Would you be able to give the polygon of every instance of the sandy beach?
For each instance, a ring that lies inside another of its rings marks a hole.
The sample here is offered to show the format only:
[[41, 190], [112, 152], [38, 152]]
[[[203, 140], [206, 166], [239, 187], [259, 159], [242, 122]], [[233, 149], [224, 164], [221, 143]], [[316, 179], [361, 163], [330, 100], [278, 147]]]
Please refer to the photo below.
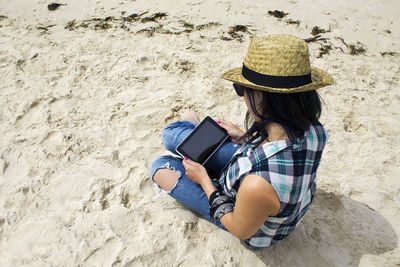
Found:
[[[75, 0], [55, 2], [47, 1], [0, 0], [0, 266], [400, 266], [400, 45], [400, 8], [397, 0], [278, 1], [188, 0], [79, 1]], [[153, 160], [167, 153], [161, 142], [161, 132], [167, 124], [179, 119], [178, 109], [192, 107], [201, 117], [229, 120], [243, 127], [245, 104], [236, 95], [230, 83], [219, 78], [226, 70], [241, 66], [250, 38], [277, 33], [292, 34], [305, 39], [320, 36], [318, 40], [309, 43], [312, 65], [330, 72], [336, 84], [318, 91], [324, 101], [321, 121], [331, 135], [318, 172], [316, 197], [307, 215], [293, 234], [279, 244], [258, 252], [247, 250], [237, 238], [196, 215], [165, 194], [161, 195], [150, 181], [149, 168]]]

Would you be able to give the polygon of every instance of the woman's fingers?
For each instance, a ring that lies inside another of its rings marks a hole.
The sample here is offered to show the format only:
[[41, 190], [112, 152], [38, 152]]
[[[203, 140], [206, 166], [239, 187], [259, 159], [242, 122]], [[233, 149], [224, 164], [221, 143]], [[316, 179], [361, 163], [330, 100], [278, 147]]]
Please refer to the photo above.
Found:
[[188, 169], [186, 168], [190, 166], [188, 162], [189, 161], [186, 157], [182, 162], [183, 165], [185, 169]]
[[184, 164], [190, 164], [192, 162], [189, 158], [185, 157], [183, 161]]
[[232, 127], [230, 127], [230, 126], [227, 122], [223, 121], [219, 120], [221, 121], [218, 121], [219, 126], [225, 129], [225, 131], [226, 129], [228, 133], [230, 132]]
[[185, 158], [182, 162], [182, 163], [186, 170], [190, 167], [196, 166], [195, 165], [195, 163], [197, 163], [187, 158]]
[[237, 135], [241, 135], [242, 131], [234, 124], [230, 122], [220, 121], [218, 121], [220, 126], [226, 130], [227, 130], [228, 134], [232, 136], [237, 137]]
[[236, 143], [241, 144], [240, 138], [246, 133], [241, 130], [241, 129], [234, 124], [232, 123], [227, 121], [219, 120], [218, 122], [220, 126], [226, 130], [232, 141]]

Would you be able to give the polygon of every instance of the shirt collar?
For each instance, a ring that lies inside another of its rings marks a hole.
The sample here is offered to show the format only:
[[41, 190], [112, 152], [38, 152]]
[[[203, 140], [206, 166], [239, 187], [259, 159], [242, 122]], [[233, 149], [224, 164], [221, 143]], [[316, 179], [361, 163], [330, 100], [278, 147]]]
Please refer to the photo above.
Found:
[[269, 158], [283, 150], [288, 147], [292, 145], [292, 142], [289, 140], [280, 140], [276, 141], [268, 142], [260, 146], [258, 146], [254, 148], [251, 147], [249, 151], [251, 155], [252, 154], [256, 155], [256, 156], [259, 161]]

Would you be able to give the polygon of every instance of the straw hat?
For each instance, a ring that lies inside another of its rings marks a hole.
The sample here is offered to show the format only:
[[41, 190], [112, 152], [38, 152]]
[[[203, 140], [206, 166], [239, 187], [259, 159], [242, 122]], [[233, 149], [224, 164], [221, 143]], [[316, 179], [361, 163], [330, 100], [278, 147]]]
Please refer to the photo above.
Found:
[[237, 68], [229, 71], [222, 75], [222, 78], [246, 87], [270, 92], [281, 93], [293, 93], [314, 90], [334, 83], [333, 79], [329, 74], [322, 70], [315, 68], [311, 68], [307, 43], [304, 40], [294, 36], [281, 34], [283, 35], [273, 35], [257, 38], [252, 38], [242, 68]]

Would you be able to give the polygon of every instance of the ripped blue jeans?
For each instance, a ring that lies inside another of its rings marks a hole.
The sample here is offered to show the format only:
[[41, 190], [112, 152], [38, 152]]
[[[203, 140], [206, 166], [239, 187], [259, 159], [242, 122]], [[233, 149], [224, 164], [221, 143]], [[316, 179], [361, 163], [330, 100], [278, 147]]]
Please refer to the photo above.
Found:
[[[207, 196], [200, 185], [192, 181], [186, 176], [184, 167], [183, 167], [181, 158], [168, 155], [169, 156], [163, 156], [154, 161], [151, 167], [151, 178], [154, 183], [153, 176], [158, 169], [171, 169], [177, 171], [180, 177], [172, 190], [168, 194], [187, 207], [195, 211], [214, 224], [225, 230], [224, 226], [209, 215], [209, 204]], [[164, 130], [162, 134], [162, 141], [167, 150], [177, 155], [176, 148], [196, 126], [194, 122], [186, 120], [188, 121], [180, 121], [169, 124]], [[241, 146], [227, 140], [214, 154], [206, 163], [205, 167], [210, 174], [219, 174], [227, 163], [230, 161], [233, 155]]]

